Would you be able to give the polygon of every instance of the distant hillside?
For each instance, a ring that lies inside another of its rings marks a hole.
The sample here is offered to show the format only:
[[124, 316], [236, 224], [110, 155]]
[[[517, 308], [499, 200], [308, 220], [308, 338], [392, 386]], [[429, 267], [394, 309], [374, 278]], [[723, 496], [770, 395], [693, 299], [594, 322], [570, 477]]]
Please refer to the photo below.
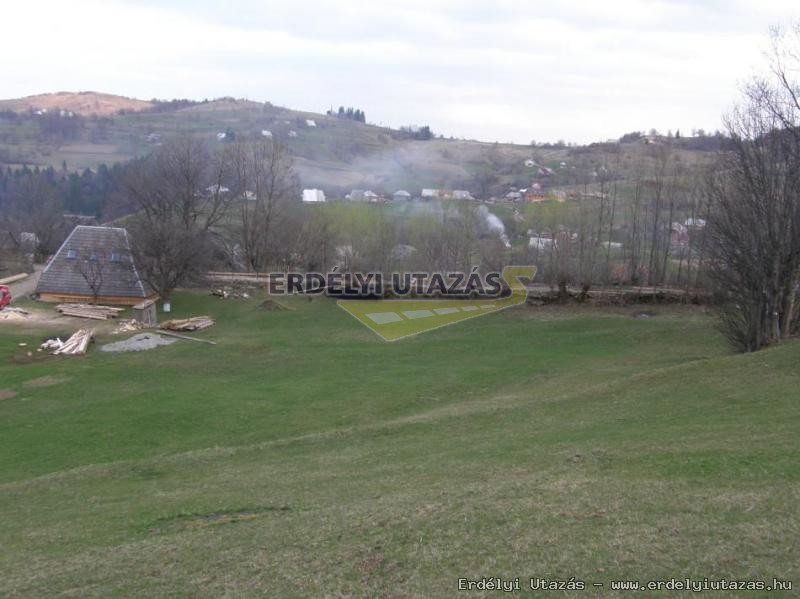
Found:
[[50, 111], [58, 109], [68, 111], [83, 116], [106, 116], [116, 114], [121, 111], [139, 111], [149, 108], [153, 105], [151, 102], [109, 94], [88, 91], [86, 92], [63, 92], [40, 94], [17, 99], [0, 100], [0, 110], [11, 110], [17, 112], [44, 110]]
[[[148, 102], [111, 95], [90, 92], [50, 94], [0, 102], [0, 166], [40, 165], [73, 171], [121, 162], [149, 153], [167, 137], [179, 133], [195, 135], [219, 146], [237, 139], [261, 139], [265, 134], [286, 143], [296, 157], [296, 170], [305, 187], [318, 187], [335, 196], [356, 188], [388, 192], [403, 188], [416, 195], [425, 187], [467, 189], [484, 196], [541, 183], [543, 187], [578, 185], [585, 186], [586, 177], [613, 156], [619, 170], [626, 171], [635, 158], [658, 147], [644, 143], [651, 140], [635, 136], [625, 144], [593, 144], [585, 147], [551, 148], [451, 139], [415, 140], [413, 134], [325, 114], [298, 111], [259, 102], [229, 98], [198, 102], [182, 100]], [[678, 150], [684, 164], [691, 164], [704, 154], [688, 138], [668, 143]], [[541, 165], [549, 171], [547, 178], [536, 177]], [[62, 115], [56, 108], [75, 113]], [[46, 106], [48, 113], [35, 114]]]

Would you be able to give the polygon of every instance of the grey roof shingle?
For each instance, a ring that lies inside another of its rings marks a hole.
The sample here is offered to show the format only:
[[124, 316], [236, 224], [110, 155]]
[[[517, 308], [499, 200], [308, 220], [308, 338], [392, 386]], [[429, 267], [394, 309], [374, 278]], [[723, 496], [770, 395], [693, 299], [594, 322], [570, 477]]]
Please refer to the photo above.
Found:
[[54, 293], [84, 295], [94, 295], [85, 275], [91, 272], [102, 272], [98, 295], [145, 298], [151, 294], [150, 290], [140, 279], [132, 258], [127, 231], [123, 228], [78, 225], [70, 234], [42, 272], [36, 291], [38, 293]]

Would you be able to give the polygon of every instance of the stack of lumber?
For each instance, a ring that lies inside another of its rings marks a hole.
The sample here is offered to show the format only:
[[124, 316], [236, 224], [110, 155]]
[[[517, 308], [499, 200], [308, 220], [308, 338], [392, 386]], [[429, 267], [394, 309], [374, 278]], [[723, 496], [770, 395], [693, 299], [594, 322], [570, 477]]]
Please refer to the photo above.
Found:
[[21, 273], [4, 278], [0, 278], [0, 284], [4, 285], [8, 285], [22, 280], [30, 276], [26, 273]]
[[105, 306], [84, 304], [60, 304], [55, 308], [64, 315], [67, 316], [99, 320], [106, 320], [110, 318], [114, 318], [125, 309]]
[[0, 310], [0, 320], [24, 320], [30, 318], [30, 312], [14, 307], [8, 306]]
[[89, 343], [93, 336], [93, 331], [88, 329], [80, 329], [75, 333], [55, 351], [53, 352], [54, 354], [69, 355], [80, 355], [85, 353]]
[[130, 320], [123, 320], [118, 326], [115, 330], [111, 331], [112, 336], [120, 333], [135, 332], [139, 331], [148, 327], [142, 323], [138, 322], [135, 318]]
[[207, 316], [198, 316], [185, 319], [173, 319], [161, 323], [160, 328], [165, 330], [180, 331], [194, 331], [204, 329], [214, 325], [214, 320]]

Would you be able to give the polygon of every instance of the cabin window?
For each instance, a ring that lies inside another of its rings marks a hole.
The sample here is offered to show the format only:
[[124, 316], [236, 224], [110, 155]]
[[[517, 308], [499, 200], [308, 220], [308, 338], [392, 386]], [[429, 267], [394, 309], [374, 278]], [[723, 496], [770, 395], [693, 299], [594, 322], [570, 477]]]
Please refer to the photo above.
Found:
[[77, 257], [77, 253], [76, 250], [72, 249], [71, 249], [67, 251], [67, 253], [66, 257], [69, 259], [74, 259]]

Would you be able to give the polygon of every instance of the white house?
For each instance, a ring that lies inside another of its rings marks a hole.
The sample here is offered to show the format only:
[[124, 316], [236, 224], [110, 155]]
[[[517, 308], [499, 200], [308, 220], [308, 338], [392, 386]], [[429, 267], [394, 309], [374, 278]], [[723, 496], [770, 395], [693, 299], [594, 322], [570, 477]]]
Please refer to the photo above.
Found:
[[230, 189], [226, 187], [219, 184], [215, 184], [207, 187], [205, 191], [210, 195], [217, 195], [215, 194], [223, 195], [229, 193]]
[[297, 131], [291, 130], [288, 132], [288, 136], [294, 138], [298, 137]]
[[531, 236], [529, 240], [529, 247], [533, 249], [542, 250], [547, 250], [552, 248], [554, 243], [554, 239], [538, 236]]
[[305, 122], [308, 128], [314, 128], [317, 126], [316, 123], [313, 119], [307, 119]]
[[261, 131], [261, 135], [265, 137], [272, 137], [272, 132], [269, 130], [264, 129], [262, 130]]
[[224, 132], [218, 132], [216, 135], [217, 140], [221, 141], [226, 139], [226, 133]]
[[411, 194], [404, 190], [397, 190], [393, 195], [393, 200], [398, 201], [411, 200]]
[[305, 203], [315, 203], [326, 202], [325, 194], [322, 190], [316, 189], [303, 189], [302, 200]]

